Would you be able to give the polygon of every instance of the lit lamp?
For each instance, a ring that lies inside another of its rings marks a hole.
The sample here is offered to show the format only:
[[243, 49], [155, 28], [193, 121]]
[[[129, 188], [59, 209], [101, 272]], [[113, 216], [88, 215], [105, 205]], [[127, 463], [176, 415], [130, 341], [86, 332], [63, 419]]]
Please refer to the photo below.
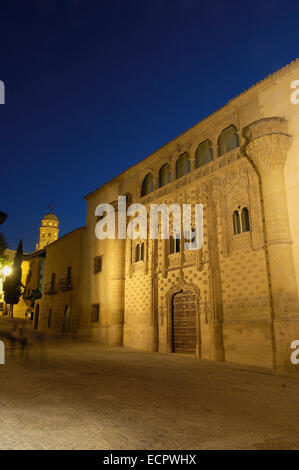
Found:
[[6, 276], [10, 275], [12, 271], [12, 268], [9, 266], [5, 266], [4, 268], [3, 266], [2, 273], [5, 277]]
[[[12, 270], [13, 269], [9, 266], [7, 265], [0, 269], [0, 291], [4, 290], [3, 289], [3, 283], [6, 277], [7, 276], [11, 274]], [[2, 310], [1, 313], [1, 314], [6, 315], [7, 313], [7, 311], [3, 312]], [[6, 305], [5, 310], [7, 307]]]

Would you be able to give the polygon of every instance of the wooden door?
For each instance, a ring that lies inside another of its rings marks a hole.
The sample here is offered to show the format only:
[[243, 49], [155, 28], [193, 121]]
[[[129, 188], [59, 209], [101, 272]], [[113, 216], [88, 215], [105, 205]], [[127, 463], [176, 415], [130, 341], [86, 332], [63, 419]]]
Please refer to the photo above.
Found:
[[192, 291], [185, 291], [175, 295], [173, 299], [172, 320], [172, 340], [173, 352], [176, 352], [188, 354], [196, 354], [196, 345], [197, 341], [196, 334], [196, 298]]

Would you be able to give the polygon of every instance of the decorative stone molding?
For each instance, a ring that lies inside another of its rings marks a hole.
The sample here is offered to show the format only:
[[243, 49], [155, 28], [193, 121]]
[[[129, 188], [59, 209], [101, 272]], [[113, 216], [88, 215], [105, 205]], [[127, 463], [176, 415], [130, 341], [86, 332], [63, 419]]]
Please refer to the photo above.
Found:
[[176, 267], [180, 267], [181, 263], [181, 258], [180, 253], [176, 253], [168, 255], [168, 266], [169, 268]]
[[[205, 179], [211, 175], [214, 178], [213, 174], [244, 157], [240, 152], [240, 148], [239, 147], [210, 162], [196, 169], [192, 169], [188, 174], [178, 179], [175, 179], [175, 163], [179, 155], [172, 156], [168, 162], [171, 168], [171, 182], [160, 188], [155, 188], [153, 192], [145, 196], [141, 197], [140, 194], [142, 179], [136, 190], [136, 201], [140, 201], [144, 204], [150, 203], [175, 191], [197, 180]], [[143, 176], [144, 177], [148, 171], [148, 169]]]
[[285, 118], [277, 117], [272, 117], [270, 118], [265, 118], [255, 121], [250, 124], [244, 129], [244, 133], [245, 139], [251, 141], [259, 137], [271, 134], [284, 134], [288, 135], [288, 123]]
[[249, 163], [245, 159], [239, 163], [239, 168], [227, 171], [221, 181], [221, 189], [218, 200], [220, 205], [222, 230], [221, 243], [222, 255], [229, 256], [232, 250], [239, 246], [235, 243], [235, 236], [233, 232], [233, 225], [232, 218], [233, 212], [239, 206], [248, 208], [250, 216], [250, 237], [245, 238], [251, 241], [252, 248], [259, 251], [264, 245], [264, 241], [260, 198], [259, 187], [259, 181], [255, 171]]
[[291, 144], [291, 137], [287, 132], [287, 122], [284, 118], [275, 117], [258, 120], [252, 123], [244, 129], [244, 133], [246, 144], [246, 153], [261, 175], [268, 174], [278, 167], [283, 167], [287, 157], [287, 153]]
[[192, 146], [192, 142], [180, 142], [182, 143], [177, 143], [176, 148], [176, 152], [180, 154], [184, 153], [185, 152], [189, 152], [191, 150]]

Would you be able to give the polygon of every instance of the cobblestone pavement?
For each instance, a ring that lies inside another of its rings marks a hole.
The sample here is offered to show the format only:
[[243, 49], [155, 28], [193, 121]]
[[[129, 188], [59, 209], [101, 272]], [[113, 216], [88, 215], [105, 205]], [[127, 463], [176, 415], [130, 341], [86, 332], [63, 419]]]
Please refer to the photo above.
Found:
[[57, 340], [48, 341], [43, 354], [39, 346], [32, 347], [28, 354], [21, 357], [19, 349], [6, 350], [6, 365], [0, 365], [0, 449], [299, 449], [298, 429], [299, 421], [298, 393], [299, 389], [299, 377], [276, 375], [269, 372], [230, 364], [218, 364], [183, 356], [138, 352], [123, 348], [106, 348], [93, 343]]

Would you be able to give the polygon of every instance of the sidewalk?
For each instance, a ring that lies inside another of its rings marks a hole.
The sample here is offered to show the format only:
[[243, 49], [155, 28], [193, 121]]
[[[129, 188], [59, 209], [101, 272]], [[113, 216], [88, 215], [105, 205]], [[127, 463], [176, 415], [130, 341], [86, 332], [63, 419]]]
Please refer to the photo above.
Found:
[[0, 448], [23, 448], [20, 446], [49, 449], [248, 449], [299, 449], [297, 433], [299, 422], [298, 394], [299, 388], [299, 378], [278, 375], [269, 371], [255, 370], [236, 365], [198, 360], [191, 357], [163, 354], [140, 352], [125, 348], [108, 348], [89, 342], [55, 340], [47, 344], [42, 367], [38, 348], [32, 348], [27, 359], [14, 352], [8, 353], [6, 365], [0, 369], [0, 418], [5, 427], [0, 426]]

